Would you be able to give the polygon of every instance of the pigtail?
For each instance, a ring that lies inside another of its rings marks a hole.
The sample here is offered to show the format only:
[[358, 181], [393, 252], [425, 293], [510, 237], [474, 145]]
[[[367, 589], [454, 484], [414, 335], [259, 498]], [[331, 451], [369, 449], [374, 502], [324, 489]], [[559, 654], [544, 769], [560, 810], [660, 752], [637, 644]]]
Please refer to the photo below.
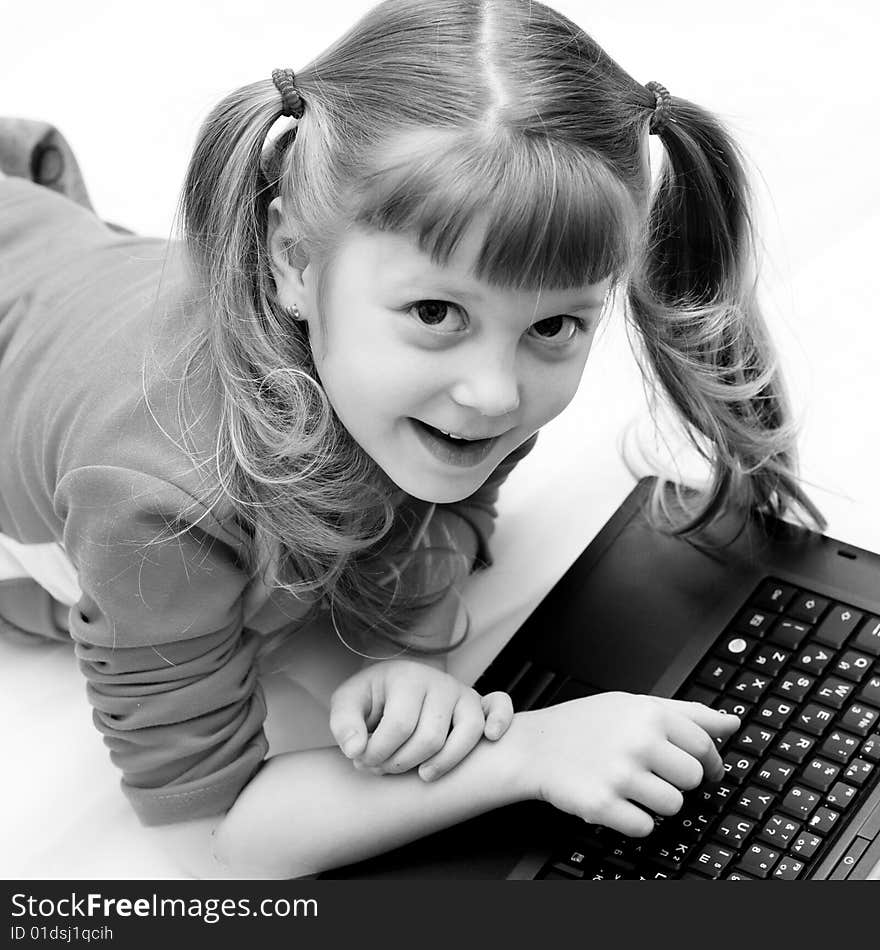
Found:
[[627, 288], [628, 322], [638, 332], [641, 342], [640, 364], [647, 357], [654, 374], [642, 373], [659, 383], [684, 421], [688, 440], [711, 466], [711, 485], [687, 499], [676, 487], [679, 514], [672, 515], [667, 505], [669, 479], [659, 477], [649, 505], [654, 526], [661, 527], [661, 510], [673, 534], [688, 536], [713, 523], [731, 504], [746, 511], [779, 518], [798, 507], [823, 531], [827, 521], [797, 483], [796, 432], [777, 356], [756, 298], [756, 272], [750, 191], [737, 146], [713, 116], [688, 101], [671, 98], [661, 136], [666, 156], [649, 209], [642, 257]]
[[[280, 98], [272, 83], [259, 82], [235, 91], [219, 103], [211, 112], [200, 129], [186, 175], [182, 200], [185, 234], [190, 252], [208, 276], [221, 278], [243, 250], [256, 262], [260, 259], [260, 220], [265, 221], [265, 201], [260, 200], [265, 189], [260, 160], [266, 136], [280, 113]], [[236, 270], [231, 278], [244, 284], [248, 279], [248, 271]], [[242, 214], [242, 209], [253, 210], [252, 214]]]
[[254, 538], [252, 570], [261, 572], [266, 582], [316, 602], [329, 592], [346, 611], [354, 610], [369, 580], [351, 571], [353, 556], [370, 548], [390, 530], [394, 517], [389, 488], [371, 459], [357, 446], [334, 414], [316, 373], [304, 323], [294, 320], [278, 303], [266, 239], [269, 207], [303, 120], [267, 145], [266, 138], [281, 114], [282, 98], [268, 79], [234, 91], [213, 109], [200, 130], [185, 180], [181, 203], [184, 244], [209, 316], [202, 345], [220, 397], [221, 419], [213, 466], [219, 494], [233, 504], [238, 519]]

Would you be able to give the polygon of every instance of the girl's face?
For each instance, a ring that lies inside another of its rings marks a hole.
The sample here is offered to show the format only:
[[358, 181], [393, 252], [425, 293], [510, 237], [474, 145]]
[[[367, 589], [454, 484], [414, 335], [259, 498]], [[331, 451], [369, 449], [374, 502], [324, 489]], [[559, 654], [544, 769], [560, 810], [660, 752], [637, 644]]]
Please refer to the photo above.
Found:
[[329, 401], [350, 434], [395, 483], [408, 494], [429, 502], [446, 503], [463, 499], [480, 487], [504, 458], [565, 408], [578, 388], [610, 280], [562, 292], [526, 292], [494, 288], [470, 276], [483, 235], [475, 226], [464, 237], [446, 267], [436, 266], [408, 236], [370, 230], [350, 231], [328, 273], [322, 318], [317, 313], [312, 265], [301, 271], [302, 291], [296, 301], [308, 322], [315, 363]]

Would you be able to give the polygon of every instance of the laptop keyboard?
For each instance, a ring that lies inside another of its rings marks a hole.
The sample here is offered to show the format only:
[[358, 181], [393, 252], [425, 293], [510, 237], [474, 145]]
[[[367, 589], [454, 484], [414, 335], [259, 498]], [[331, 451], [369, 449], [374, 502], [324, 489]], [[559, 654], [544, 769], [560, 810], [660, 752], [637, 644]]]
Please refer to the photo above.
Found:
[[[559, 879], [656, 879], [697, 877], [707, 879], [795, 879], [809, 877], [843, 835], [852, 838], [829, 877], [846, 878], [880, 831], [880, 806], [856, 833], [844, 827], [870, 795], [880, 771], [880, 617], [770, 577], [762, 582], [676, 695], [739, 715], [743, 727], [719, 747], [727, 775], [719, 782], [685, 793], [685, 805], [674, 817], [655, 816], [656, 830], [647, 838], [630, 838], [611, 829], [570, 819], [553, 854], [537, 877]], [[596, 692], [527, 666], [519, 672], [510, 690], [518, 709]]]

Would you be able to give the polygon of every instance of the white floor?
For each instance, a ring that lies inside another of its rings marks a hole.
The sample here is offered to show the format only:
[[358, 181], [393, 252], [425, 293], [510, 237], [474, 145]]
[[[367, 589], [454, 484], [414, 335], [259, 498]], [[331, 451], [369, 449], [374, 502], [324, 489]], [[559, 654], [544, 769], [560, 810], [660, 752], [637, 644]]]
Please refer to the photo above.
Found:
[[[880, 200], [875, 54], [880, 16], [868, 0], [833, 5], [791, 0], [745, 0], [730, 6], [695, 0], [598, 4], [569, 0], [555, 6], [586, 28], [638, 81], [658, 80], [676, 94], [717, 112], [737, 137], [752, 165], [765, 253], [763, 295], [770, 325], [781, 349], [802, 431], [802, 470], [808, 490], [830, 519], [828, 534], [851, 544], [880, 551], [878, 352], [880, 321], [875, 306]], [[51, 120], [64, 133], [78, 154], [94, 202], [101, 216], [143, 232], [169, 235], [185, 165], [198, 125], [211, 106], [231, 88], [269, 76], [273, 67], [304, 65], [372, 4], [358, 1], [318, 5], [259, 0], [246, 3], [154, 0], [149, 6], [99, 0], [72, 5], [48, 0], [3, 10], [0, 64], [3, 114]], [[92, 728], [82, 682], [66, 650], [36, 651], [0, 642], [0, 715], [9, 766], [1, 795], [6, 817], [0, 829], [0, 877], [89, 878], [178, 877], [180, 872], [136, 822], [116, 787], [117, 776]], [[651, 434], [641, 384], [618, 318], [597, 341], [577, 400], [543, 433], [538, 450], [514, 473], [504, 493], [495, 545], [497, 566], [469, 592], [483, 637], [455, 661], [462, 676], [474, 677], [539, 598], [600, 528], [634, 484], [619, 458], [619, 436], [631, 420]]]

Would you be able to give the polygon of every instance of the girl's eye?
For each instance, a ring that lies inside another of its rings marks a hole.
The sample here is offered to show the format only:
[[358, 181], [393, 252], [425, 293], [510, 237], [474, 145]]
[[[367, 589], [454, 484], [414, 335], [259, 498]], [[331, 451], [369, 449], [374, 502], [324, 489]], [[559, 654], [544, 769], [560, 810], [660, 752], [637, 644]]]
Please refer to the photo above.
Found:
[[529, 328], [529, 332], [534, 334], [538, 339], [556, 344], [564, 344], [571, 341], [577, 334], [585, 328], [587, 322], [578, 318], [566, 315], [561, 315], [548, 318], [537, 322]]
[[457, 332], [465, 328], [466, 324], [460, 310], [454, 305], [441, 300], [425, 300], [415, 303], [409, 310], [415, 313], [416, 319], [425, 327], [436, 333], [448, 333]]

